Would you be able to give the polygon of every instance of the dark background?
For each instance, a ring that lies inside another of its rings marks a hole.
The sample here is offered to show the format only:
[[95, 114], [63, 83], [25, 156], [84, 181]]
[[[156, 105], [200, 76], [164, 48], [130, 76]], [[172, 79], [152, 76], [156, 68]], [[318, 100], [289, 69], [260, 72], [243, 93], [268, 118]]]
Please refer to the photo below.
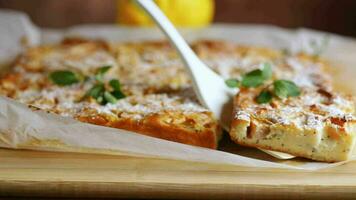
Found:
[[[356, 37], [356, 0], [216, 0], [216, 7], [215, 22], [250, 23], [259, 23], [272, 24], [284, 27], [294, 28], [301, 27], [305, 27], [347, 35]], [[45, 27], [55, 27], [60, 28], [81, 23], [114, 23], [116, 18], [116, 0], [0, 0], [0, 8], [7, 8], [19, 10], [28, 13], [36, 24]]]

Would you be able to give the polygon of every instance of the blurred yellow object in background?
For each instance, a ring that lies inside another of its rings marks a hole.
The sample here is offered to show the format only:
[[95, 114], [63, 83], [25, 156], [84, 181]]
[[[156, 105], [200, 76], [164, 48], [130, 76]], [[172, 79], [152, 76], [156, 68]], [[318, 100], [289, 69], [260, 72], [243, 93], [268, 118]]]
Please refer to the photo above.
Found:
[[[155, 0], [155, 2], [172, 22], [174, 25], [182, 27], [196, 27], [208, 25], [213, 19], [214, 13], [214, 0]], [[117, 0], [118, 12], [117, 20], [119, 24], [132, 25], [139, 25], [143, 26], [152, 25], [153, 23], [149, 17], [149, 16], [145, 14], [143, 10], [131, 0]]]

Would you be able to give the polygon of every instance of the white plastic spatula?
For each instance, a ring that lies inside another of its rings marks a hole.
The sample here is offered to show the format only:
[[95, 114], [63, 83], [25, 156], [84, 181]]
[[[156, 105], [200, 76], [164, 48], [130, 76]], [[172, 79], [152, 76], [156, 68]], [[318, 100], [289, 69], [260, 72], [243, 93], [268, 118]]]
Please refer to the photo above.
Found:
[[[232, 110], [232, 98], [238, 90], [227, 87], [224, 80], [219, 75], [214, 72], [201, 61], [185, 41], [169, 20], [161, 11], [152, 0], [135, 0], [151, 17], [164, 33], [176, 49], [183, 61], [190, 75], [195, 93], [197, 96], [200, 103], [207, 108], [212, 111], [215, 116], [219, 121], [221, 125], [225, 130], [229, 130]], [[261, 150], [277, 158], [284, 159], [294, 158], [294, 156], [287, 154], [273, 151]]]

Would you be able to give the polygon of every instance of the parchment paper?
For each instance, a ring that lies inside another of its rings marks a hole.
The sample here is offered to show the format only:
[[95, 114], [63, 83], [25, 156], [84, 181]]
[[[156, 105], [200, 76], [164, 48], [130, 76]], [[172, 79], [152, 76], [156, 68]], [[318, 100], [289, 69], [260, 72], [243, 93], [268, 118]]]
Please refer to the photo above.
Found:
[[[150, 137], [127, 131], [83, 123], [72, 119], [39, 111], [32, 111], [26, 106], [5, 97], [0, 97], [0, 147], [11, 148], [32, 149], [50, 151], [88, 152], [162, 158], [236, 165], [254, 167], [283, 168], [313, 170], [336, 166], [343, 163], [326, 163], [314, 162], [303, 159], [295, 159], [288, 161], [273, 159], [256, 150], [242, 147], [232, 144], [223, 144], [221, 150], [214, 150], [191, 146]], [[335, 73], [335, 79], [351, 92], [356, 94], [355, 84], [356, 80], [356, 43], [355, 39], [305, 29], [289, 30], [271, 26], [253, 25], [237, 25], [218, 24], [202, 29], [181, 30], [184, 37], [189, 41], [199, 39], [219, 39], [251, 45], [255, 45], [276, 48], [287, 48], [293, 51], [311, 51], [309, 44], [311, 39], [319, 42], [327, 34], [330, 42], [324, 56], [333, 62], [337, 63], [338, 73]], [[20, 42], [25, 35], [28, 45], [57, 42], [65, 36], [78, 36], [92, 38], [99, 38], [111, 41], [130, 41], [160, 39], [164, 39], [163, 35], [155, 28], [131, 28], [112, 25], [88, 25], [78, 26], [65, 30], [42, 30], [33, 25], [26, 15], [10, 11], [0, 10], [0, 63], [9, 63], [23, 49]]]

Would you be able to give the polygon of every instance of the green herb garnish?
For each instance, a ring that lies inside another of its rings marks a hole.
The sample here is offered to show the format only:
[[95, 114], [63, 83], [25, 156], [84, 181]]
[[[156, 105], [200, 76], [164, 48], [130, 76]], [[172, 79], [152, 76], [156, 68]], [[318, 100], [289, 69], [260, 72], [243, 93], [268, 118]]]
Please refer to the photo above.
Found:
[[272, 72], [271, 65], [267, 63], [264, 63], [262, 67], [264, 68], [260, 69], [257, 69], [250, 72], [244, 75], [241, 83], [242, 85], [243, 86], [248, 88], [249, 87], [256, 87], [260, 86], [267, 80], [271, 78], [272, 74]]
[[272, 93], [267, 90], [263, 90], [256, 98], [256, 102], [260, 104], [267, 103], [269, 103], [272, 99], [273, 96]]
[[285, 80], [275, 80], [272, 85], [273, 87], [274, 88], [269, 87], [271, 89], [269, 91], [267, 86], [266, 89], [263, 90], [261, 92], [256, 98], [256, 102], [260, 104], [264, 103], [268, 103], [272, 101], [273, 95], [278, 97], [279, 98], [283, 99], [289, 97], [295, 97], [300, 95], [300, 90], [296, 84], [291, 81]]
[[109, 67], [104, 67], [99, 69], [95, 76], [95, 78], [97, 82], [92, 88], [88, 90], [85, 96], [86, 97], [91, 97], [95, 99], [98, 103], [104, 105], [107, 103], [116, 103], [118, 99], [124, 98], [126, 97], [124, 93], [121, 90], [121, 85], [119, 81], [120, 80], [114, 79], [110, 80], [108, 84], [109, 85], [104, 84], [103, 76], [109, 69]]
[[121, 99], [126, 97], [126, 95], [120, 90], [115, 90], [110, 93], [117, 99]]
[[76, 83], [78, 83], [80, 80], [81, 79], [80, 76], [70, 71], [64, 70], [57, 70], [59, 71], [55, 71], [51, 73], [50, 73], [49, 77], [52, 82], [58, 85], [63, 86], [70, 85]]
[[[282, 99], [283, 98], [299, 96], [300, 94], [300, 90], [296, 84], [291, 81], [287, 80], [276, 80], [272, 83], [273, 88], [268, 86], [263, 90], [260, 93], [255, 99], [258, 104], [269, 103], [272, 99], [274, 95]], [[258, 87], [264, 84], [268, 80], [272, 78], [272, 69], [270, 63], [263, 63], [260, 69], [253, 70], [242, 76], [242, 80], [241, 82], [237, 79], [227, 79], [225, 82], [227, 86], [231, 88], [242, 87], [247, 87], [245, 88], [254, 87]]]
[[117, 99], [125, 98], [126, 97], [124, 93], [122, 93], [121, 89], [121, 85], [119, 81], [120, 80], [115, 79], [111, 79], [113, 80], [110, 80], [109, 84], [113, 90], [112, 91], [110, 94], [114, 96]]
[[[260, 104], [267, 103], [268, 103], [272, 100], [273, 96], [273, 94], [279, 98], [283, 99], [289, 97], [294, 97], [299, 96], [301, 92], [297, 85], [293, 82], [288, 80], [275, 80], [273, 83], [273, 87], [270, 91], [266, 89], [262, 90], [258, 96], [256, 98], [256, 102]], [[273, 92], [273, 93], [271, 92], [272, 90]]]
[[263, 63], [262, 66], [263, 67], [262, 70], [262, 75], [265, 81], [266, 80], [267, 80], [271, 78], [272, 76], [272, 69], [270, 64], [268, 63]]
[[121, 90], [121, 85], [119, 81], [120, 80], [115, 79], [111, 79], [113, 80], [110, 80], [109, 84], [112, 88], [114, 90], [110, 93], [117, 99], [120, 99], [125, 97], [125, 93], [124, 95]]
[[235, 88], [240, 87], [241, 83], [238, 79], [234, 79], [233, 78], [225, 80], [226, 85], [231, 88]]
[[83, 81], [94, 80], [95, 77], [95, 82], [93, 86], [88, 90], [80, 101], [86, 98], [91, 97], [96, 100], [100, 104], [104, 105], [107, 103], [116, 103], [118, 99], [125, 98], [125, 94], [121, 90], [121, 85], [118, 79], [113, 79], [108, 82], [110, 83], [104, 83], [104, 76], [112, 66], [104, 66], [99, 68], [95, 74], [94, 78], [92, 78], [71, 72], [72, 71], [61, 70], [53, 72], [48, 76], [55, 84], [63, 86], [69, 85]]
[[112, 66], [104, 66], [100, 68], [99, 68], [96, 73], [95, 75], [95, 79], [100, 82], [103, 82], [103, 78], [104, 74], [108, 72], [111, 67]]
[[121, 85], [119, 81], [120, 80], [115, 79], [111, 79], [113, 80], [110, 80], [109, 85], [115, 90], [120, 90], [121, 89]]
[[225, 82], [228, 87], [232, 88], [241, 87], [239, 86], [248, 87], [257, 87], [263, 84], [264, 82], [272, 77], [272, 72], [271, 65], [268, 63], [263, 63], [261, 67], [261, 69], [257, 69], [247, 73], [246, 74], [242, 76], [242, 81], [240, 81], [237, 79], [227, 79]]
[[247, 87], [257, 87], [263, 84], [264, 80], [262, 77], [262, 71], [258, 69], [259, 70], [255, 70], [249, 73], [244, 76], [243, 75], [242, 83], [241, 81], [242, 86]]
[[104, 105], [107, 103], [104, 98], [103, 96], [99, 96], [96, 100], [99, 104]]
[[104, 94], [104, 99], [108, 102], [113, 104], [117, 102], [117, 98], [110, 93], [111, 92], [105, 91]]
[[287, 80], [277, 80], [273, 82], [274, 89], [274, 93], [277, 97], [282, 98], [292, 97], [299, 96], [300, 94], [300, 90], [297, 85], [296, 86], [294, 82]]
[[105, 89], [104, 84], [100, 83], [96, 84], [92, 87], [92, 88], [88, 90], [85, 96], [88, 97], [93, 97], [95, 99], [100, 98], [98, 97], [102, 96], [105, 91]]
[[[275, 80], [272, 85], [273, 87], [270, 91], [266, 89], [262, 90], [258, 96], [256, 98], [256, 102], [260, 104], [267, 103], [268, 103], [272, 100], [273, 94], [279, 98], [282, 99], [289, 97], [294, 97], [299, 96], [301, 92], [297, 85], [293, 82], [288, 80]], [[272, 90], [273, 92], [273, 93], [271, 92]]]

